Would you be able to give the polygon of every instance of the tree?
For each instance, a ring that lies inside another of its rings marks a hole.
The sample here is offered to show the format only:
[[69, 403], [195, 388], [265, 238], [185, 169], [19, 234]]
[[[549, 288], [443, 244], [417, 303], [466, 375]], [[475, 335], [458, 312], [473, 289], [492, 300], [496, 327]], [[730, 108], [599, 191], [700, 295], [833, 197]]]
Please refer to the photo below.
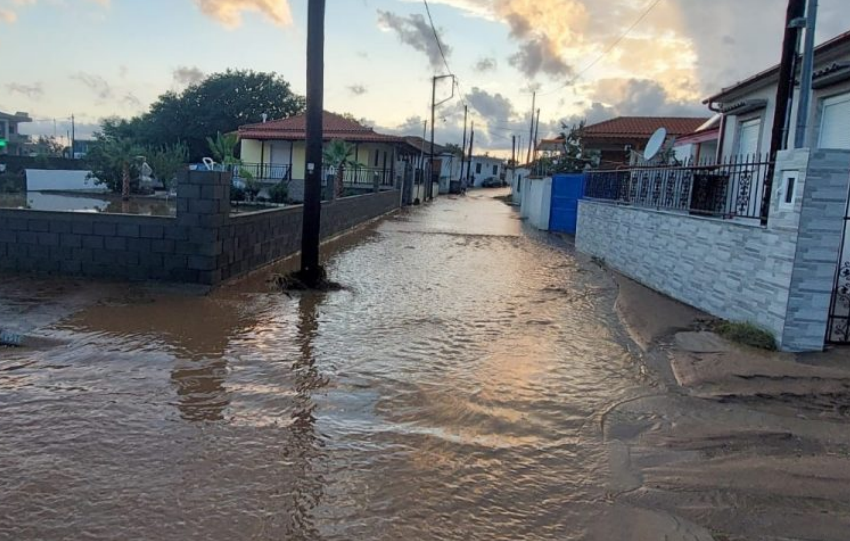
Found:
[[97, 140], [92, 146], [87, 158], [92, 168], [91, 176], [97, 179], [97, 183], [105, 185], [114, 192], [121, 191], [123, 199], [128, 200], [131, 192], [133, 175], [138, 177], [138, 157], [143, 154], [143, 148], [130, 139], [122, 138], [107, 137], [102, 134], [97, 134]]
[[293, 93], [289, 83], [275, 73], [256, 72], [249, 70], [229, 70], [225, 72], [211, 75], [199, 83], [189, 87], [181, 93], [168, 92], [160, 96], [147, 113], [128, 121], [112, 121], [103, 127], [104, 134], [133, 138], [144, 145], [157, 146], [182, 142], [188, 146], [190, 158], [194, 161], [198, 161], [207, 155], [208, 149], [206, 138], [211, 133], [232, 133], [242, 125], [261, 121], [263, 113], [274, 119], [282, 119], [303, 112], [306, 99]]
[[181, 170], [185, 169], [188, 162], [188, 149], [184, 143], [177, 143], [172, 145], [164, 145], [158, 148], [148, 149], [147, 156], [147, 161], [154, 172], [154, 177], [161, 182], [166, 190], [170, 191], [174, 186], [177, 173]]
[[207, 145], [215, 160], [226, 166], [239, 165], [242, 161], [235, 157], [237, 145], [239, 141], [238, 136], [234, 133], [223, 135], [219, 131], [215, 138], [206, 137]]
[[580, 123], [570, 126], [562, 122], [562, 130], [561, 137], [564, 141], [562, 154], [552, 157], [543, 159], [550, 161], [550, 168], [553, 173], [573, 173], [582, 172], [589, 165], [593, 165], [595, 160], [594, 156], [589, 155], [584, 150], [582, 139], [582, 133], [586, 123], [583, 119]]
[[64, 151], [64, 147], [54, 136], [39, 136], [39, 137], [35, 145], [37, 155], [43, 157], [61, 157]]
[[334, 191], [336, 197], [342, 197], [344, 190], [344, 172], [347, 167], [363, 167], [360, 163], [350, 158], [356, 146], [341, 140], [332, 140], [323, 150], [323, 161], [326, 167], [335, 169], [335, 187]]
[[446, 152], [448, 152], [456, 156], [463, 156], [464, 152], [459, 145], [451, 143], [445, 145]]

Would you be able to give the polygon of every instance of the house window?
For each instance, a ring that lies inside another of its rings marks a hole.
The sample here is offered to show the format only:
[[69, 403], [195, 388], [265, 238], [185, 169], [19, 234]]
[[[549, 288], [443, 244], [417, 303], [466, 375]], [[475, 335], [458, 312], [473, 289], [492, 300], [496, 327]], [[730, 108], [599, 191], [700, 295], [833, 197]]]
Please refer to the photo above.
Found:
[[482, 170], [482, 165], [481, 163], [477, 163], [476, 166], [476, 174], [481, 174]]
[[850, 93], [823, 99], [822, 105], [819, 141], [818, 148], [831, 149], [850, 149]]
[[744, 156], [755, 155], [759, 153], [759, 144], [761, 124], [761, 118], [754, 119], [741, 122], [739, 126], [738, 143], [738, 156]]
[[493, 175], [496, 176], [498, 175], [498, 165], [494, 165], [493, 168]]

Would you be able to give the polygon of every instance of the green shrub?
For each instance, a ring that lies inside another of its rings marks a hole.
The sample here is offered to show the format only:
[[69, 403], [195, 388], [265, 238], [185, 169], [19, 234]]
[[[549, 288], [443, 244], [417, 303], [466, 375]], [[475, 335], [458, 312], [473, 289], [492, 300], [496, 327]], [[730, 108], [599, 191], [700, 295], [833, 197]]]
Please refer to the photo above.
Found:
[[280, 182], [274, 186], [269, 190], [269, 194], [271, 202], [277, 204], [284, 204], [288, 202], [288, 186], [284, 182]]
[[230, 197], [231, 201], [241, 202], [246, 200], [246, 194], [244, 189], [236, 186], [231, 186], [231, 195]]
[[750, 322], [733, 322], [723, 321], [716, 325], [715, 332], [730, 341], [755, 348], [771, 351], [775, 351], [777, 348], [776, 340], [772, 333]]

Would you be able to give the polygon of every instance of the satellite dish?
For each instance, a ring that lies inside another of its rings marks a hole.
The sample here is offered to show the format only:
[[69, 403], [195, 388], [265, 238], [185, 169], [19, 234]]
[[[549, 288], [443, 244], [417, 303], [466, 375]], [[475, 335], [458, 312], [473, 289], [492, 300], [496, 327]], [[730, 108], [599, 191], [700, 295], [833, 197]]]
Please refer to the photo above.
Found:
[[657, 156], [663, 147], [667, 137], [667, 130], [662, 127], [657, 130], [651, 137], [644, 152], [644, 158], [646, 161], [650, 161]]

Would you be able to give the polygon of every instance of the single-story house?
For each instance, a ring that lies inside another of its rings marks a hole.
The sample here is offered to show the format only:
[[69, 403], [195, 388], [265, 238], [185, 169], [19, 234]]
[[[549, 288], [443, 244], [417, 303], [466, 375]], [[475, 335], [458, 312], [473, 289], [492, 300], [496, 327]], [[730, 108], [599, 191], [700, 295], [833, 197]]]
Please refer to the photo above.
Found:
[[[718, 143], [719, 148], [718, 155], [727, 160], [733, 157], [758, 155], [765, 157], [769, 154], [779, 79], [779, 66], [777, 65], [725, 89], [705, 100], [708, 106], [722, 115]], [[814, 148], [837, 149], [850, 149], [850, 30], [818, 46], [815, 51], [813, 86], [813, 93], [808, 113], [808, 146]], [[792, 147], [795, 138], [799, 91], [795, 89], [792, 103], [790, 129], [787, 135], [788, 146]]]
[[632, 163], [634, 154], [639, 155], [643, 153], [650, 138], [660, 128], [666, 128], [669, 138], [676, 138], [693, 133], [708, 121], [709, 117], [619, 117], [595, 124], [585, 126], [580, 133], [585, 154], [598, 156], [599, 169], [612, 169]]
[[[441, 194], [447, 194], [450, 190], [450, 181], [459, 179], [461, 175], [461, 170], [462, 156], [453, 152], [447, 147], [435, 144], [434, 148], [435, 162], [437, 162], [439, 173], [439, 182], [440, 186], [439, 190]], [[412, 163], [417, 170], [426, 170], [430, 157], [431, 143], [421, 137], [415, 136], [408, 136], [403, 138], [410, 148], [416, 153], [412, 158]]]
[[[303, 187], [306, 171], [306, 115], [302, 114], [285, 119], [241, 126], [238, 131], [241, 142], [241, 157], [243, 164], [239, 170], [248, 171], [256, 179], [267, 185], [285, 181], [289, 182], [289, 198], [295, 201], [303, 200]], [[396, 185], [399, 163], [403, 154], [411, 155], [413, 151], [402, 138], [379, 133], [349, 118], [325, 111], [323, 117], [324, 140], [328, 142], [334, 140], [342, 140], [354, 145], [354, 150], [350, 159], [362, 165], [346, 169], [345, 184], [371, 186], [376, 182], [381, 186], [390, 187]], [[326, 178], [334, 174], [326, 168], [324, 174]]]
[[674, 151], [676, 159], [684, 164], [702, 164], [717, 163], [719, 146], [718, 148], [721, 119], [721, 115], [717, 114], [702, 125], [693, 133], [678, 138], [674, 144]]
[[505, 163], [504, 159], [484, 155], [473, 157], [469, 166], [470, 180], [470, 185], [476, 187], [481, 187], [486, 183], [494, 182], [500, 184], [504, 181]]

